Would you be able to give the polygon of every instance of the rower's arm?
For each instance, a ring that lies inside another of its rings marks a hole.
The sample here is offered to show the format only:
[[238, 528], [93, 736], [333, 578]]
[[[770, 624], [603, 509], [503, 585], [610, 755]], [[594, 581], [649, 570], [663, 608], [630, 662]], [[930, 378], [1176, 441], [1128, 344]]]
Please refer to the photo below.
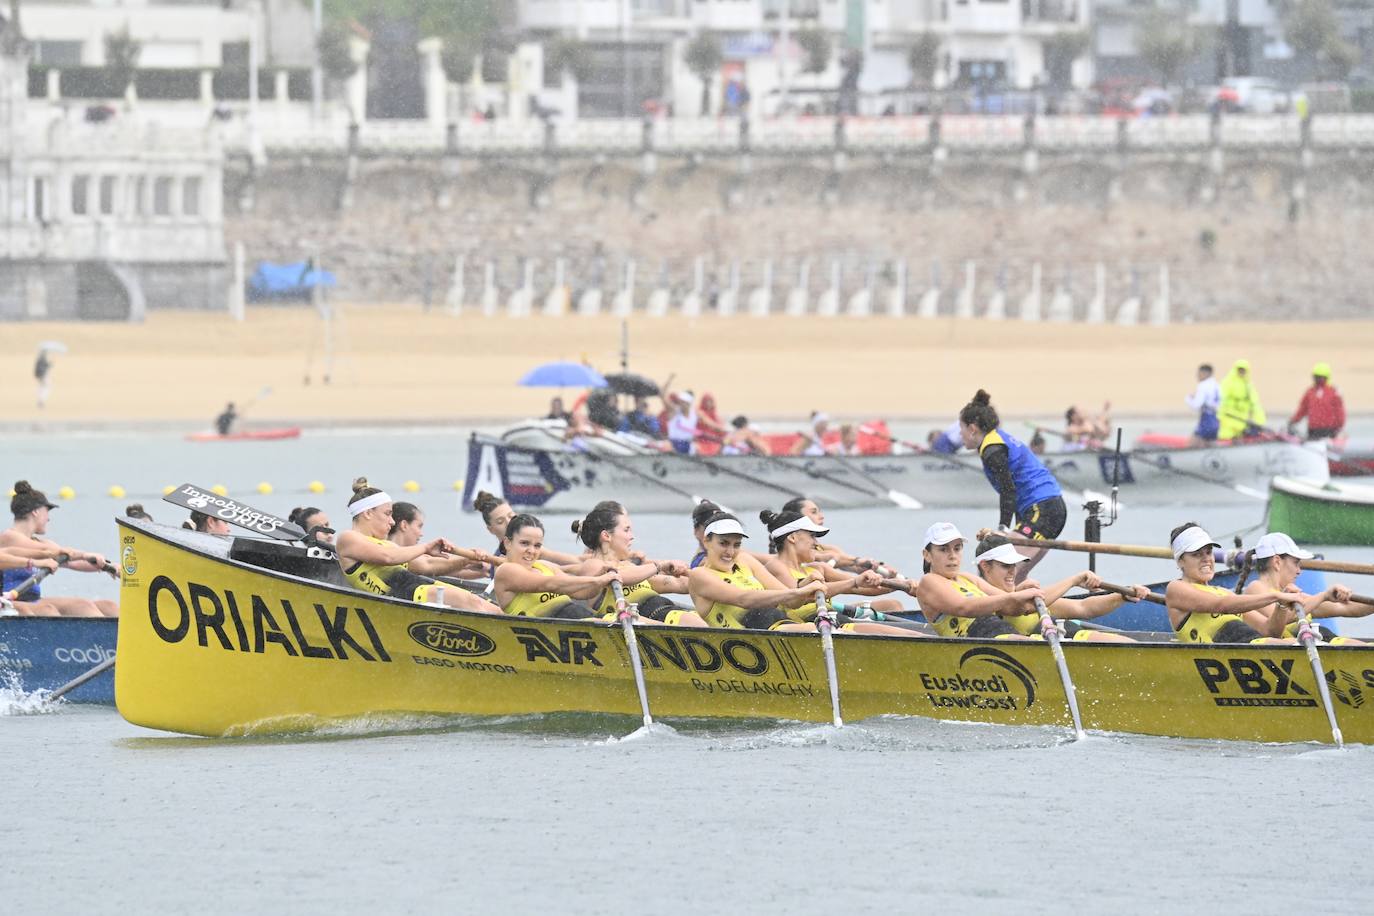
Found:
[[1070, 589], [1084, 585], [1087, 577], [1085, 572], [1081, 572], [1043, 588], [1045, 604], [1052, 606], [1064, 596]]
[[1033, 602], [1030, 592], [1035, 590], [1012, 592], [1001, 592], [980, 597], [969, 597], [962, 594], [944, 577], [934, 573], [927, 573], [917, 584], [915, 595], [923, 611], [928, 611], [928, 619], [933, 619], [931, 615], [942, 614], [963, 617], [980, 617], [1024, 613]]
[[562, 567], [580, 567], [586, 558], [581, 556], [545, 548], [540, 551], [540, 559], [551, 564]]
[[1288, 600], [1292, 595], [1270, 591], [1240, 594], [1227, 593], [1221, 594], [1203, 591], [1182, 580], [1172, 580], [1165, 591], [1168, 609], [1182, 613], [1241, 614], [1262, 609], [1280, 600]]
[[[783, 606], [785, 602], [796, 599], [800, 594], [798, 589], [768, 588], [761, 590], [744, 589], [727, 583], [706, 567], [697, 567], [688, 576], [689, 592], [693, 598], [702, 598], [708, 603], [728, 604], [747, 609], [767, 608]], [[802, 600], [796, 603], [806, 603]]]
[[379, 565], [403, 565], [426, 553], [429, 544], [418, 544], [411, 547], [402, 547], [390, 542], [379, 544], [352, 530], [340, 533], [336, 542], [336, 552], [340, 559]]
[[1077, 620], [1088, 620], [1107, 615], [1124, 604], [1125, 598], [1118, 594], [1112, 593], [1076, 599], [1062, 598], [1054, 602], [1047, 602], [1053, 617]]
[[994, 487], [999, 495], [999, 526], [1004, 527], [1010, 526], [1015, 514], [1017, 499], [1017, 487], [1010, 468], [1008, 447], [1002, 444], [991, 444], [982, 450], [981, 455], [982, 463], [990, 476]]
[[549, 576], [516, 563], [505, 563], [498, 569], [494, 580], [498, 589], [505, 593], [514, 594], [553, 592], [581, 600], [594, 598], [605, 588], [611, 579], [609, 575], [588, 576], [571, 574], [561, 571]]

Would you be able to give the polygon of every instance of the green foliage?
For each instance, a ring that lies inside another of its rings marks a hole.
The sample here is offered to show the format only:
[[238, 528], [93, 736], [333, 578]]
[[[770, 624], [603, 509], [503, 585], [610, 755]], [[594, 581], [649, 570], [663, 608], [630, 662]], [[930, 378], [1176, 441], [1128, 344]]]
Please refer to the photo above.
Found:
[[1199, 37], [1182, 16], [1170, 10], [1156, 8], [1150, 10], [1138, 21], [1135, 35], [1136, 45], [1142, 57], [1160, 76], [1161, 85], [1167, 87], [1175, 82], [1180, 72], [1196, 51]]
[[1331, 0], [1297, 0], [1288, 6], [1283, 18], [1285, 40], [1298, 54], [1311, 58], [1319, 58], [1334, 43], [1340, 41], [1338, 24]]
[[142, 44], [130, 36], [126, 28], [120, 32], [107, 33], [104, 37], [106, 70], [111, 88], [117, 96], [123, 94], [134, 79], [142, 49]]
[[586, 45], [577, 40], [563, 37], [556, 37], [544, 43], [544, 66], [546, 75], [557, 75], [565, 72], [571, 74], [578, 82], [584, 81], [590, 76], [591, 66], [591, 59]]
[[329, 22], [322, 29], [317, 48], [321, 68], [328, 79], [341, 82], [351, 78], [359, 67], [352, 55], [348, 30], [338, 22]]
[[804, 58], [802, 72], [816, 74], [824, 72], [829, 65], [832, 54], [832, 44], [829, 35], [820, 29], [813, 27], [808, 27], [798, 31], [795, 35], [795, 40], [803, 52]]
[[1374, 88], [1351, 89], [1351, 111], [1357, 113], [1369, 113], [1374, 114]]
[[709, 81], [717, 74], [723, 61], [723, 49], [719, 38], [713, 32], [701, 31], [690, 40], [684, 51], [684, 61], [691, 72], [703, 81]]
[[937, 34], [924, 32], [917, 36], [916, 40], [907, 52], [907, 61], [914, 84], [922, 86], [933, 85], [935, 73], [940, 64], [941, 40]]
[[356, 20], [366, 26], [373, 27], [384, 21], [409, 22], [425, 37], [444, 37], [455, 34], [480, 36], [479, 44], [485, 44], [490, 37], [512, 26], [516, 3], [499, 0], [323, 0], [326, 17], [335, 21]]
[[443, 35], [440, 59], [441, 66], [448, 80], [461, 85], [471, 81], [478, 56], [482, 54], [481, 36], [462, 32], [453, 32]]

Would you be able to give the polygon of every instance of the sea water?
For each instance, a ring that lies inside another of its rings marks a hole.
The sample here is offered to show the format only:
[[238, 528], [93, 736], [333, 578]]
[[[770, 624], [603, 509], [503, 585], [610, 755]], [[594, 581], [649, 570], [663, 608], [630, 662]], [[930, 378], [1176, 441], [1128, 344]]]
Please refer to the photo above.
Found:
[[[1374, 799], [1374, 751], [1098, 735], [1073, 743], [1066, 731], [885, 718], [834, 728], [809, 724], [680, 722], [644, 733], [633, 718], [580, 715], [509, 717], [377, 717], [293, 737], [209, 740], [167, 735], [128, 725], [113, 710], [56, 704], [0, 685], [0, 758], [8, 764], [0, 831], [0, 898], [6, 912], [802, 912], [1369, 912], [1367, 814]], [[345, 432], [307, 434], [295, 442], [190, 444], [169, 435], [9, 439], [0, 461], [0, 483], [25, 477], [51, 494], [66, 484], [78, 493], [53, 514], [51, 534], [63, 543], [114, 554], [112, 515], [137, 498], [160, 521], [178, 522], [184, 511], [158, 500], [163, 485], [223, 483], [240, 500], [283, 515], [295, 504], [321, 505], [342, 525], [348, 480], [364, 474], [399, 497], [403, 481], [416, 480], [429, 534], [491, 547], [478, 518], [460, 511], [452, 483], [464, 469], [464, 432]], [[997, 521], [993, 510], [827, 510], [835, 542], [917, 574], [920, 533], [934, 520], [952, 520], [968, 534]], [[1261, 525], [1264, 505], [1146, 507], [1127, 504], [1105, 541], [1162, 545], [1174, 524], [1196, 519], [1218, 535]], [[681, 515], [632, 514], [640, 547], [656, 557], [686, 557], [692, 548], [686, 505]], [[1102, 557], [1098, 569], [1111, 581], [1153, 581], [1171, 576], [1168, 562]], [[118, 597], [113, 581], [64, 571], [46, 585], [52, 593]], [[1084, 556], [1053, 553], [1035, 572], [1047, 581], [1083, 568]], [[550, 546], [573, 549], [567, 516], [548, 518]], [[1081, 534], [1082, 513], [1073, 505], [1065, 537]], [[1346, 548], [1326, 554], [1368, 560], [1368, 550]], [[114, 483], [130, 493], [120, 501], [100, 495]], [[324, 495], [303, 492], [311, 479], [327, 483]], [[260, 480], [274, 484], [273, 495], [253, 493]]]

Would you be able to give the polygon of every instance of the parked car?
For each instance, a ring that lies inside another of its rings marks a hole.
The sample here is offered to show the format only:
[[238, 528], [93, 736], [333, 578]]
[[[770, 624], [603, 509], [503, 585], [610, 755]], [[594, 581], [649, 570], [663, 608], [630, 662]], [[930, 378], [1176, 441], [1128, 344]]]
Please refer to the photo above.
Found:
[[1272, 80], [1253, 77], [1234, 77], [1223, 80], [1216, 97], [1229, 107], [1233, 106], [1236, 110], [1256, 114], [1280, 114], [1292, 111], [1296, 102], [1295, 94]]

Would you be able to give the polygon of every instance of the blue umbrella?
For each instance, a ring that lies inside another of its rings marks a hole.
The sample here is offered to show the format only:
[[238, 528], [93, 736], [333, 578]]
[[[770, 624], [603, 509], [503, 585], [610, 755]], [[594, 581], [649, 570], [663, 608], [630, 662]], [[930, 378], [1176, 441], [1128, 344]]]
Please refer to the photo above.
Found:
[[606, 379], [593, 369], [580, 363], [565, 361], [560, 361], [537, 366], [520, 379], [518, 385], [533, 387], [603, 387], [607, 385]]

